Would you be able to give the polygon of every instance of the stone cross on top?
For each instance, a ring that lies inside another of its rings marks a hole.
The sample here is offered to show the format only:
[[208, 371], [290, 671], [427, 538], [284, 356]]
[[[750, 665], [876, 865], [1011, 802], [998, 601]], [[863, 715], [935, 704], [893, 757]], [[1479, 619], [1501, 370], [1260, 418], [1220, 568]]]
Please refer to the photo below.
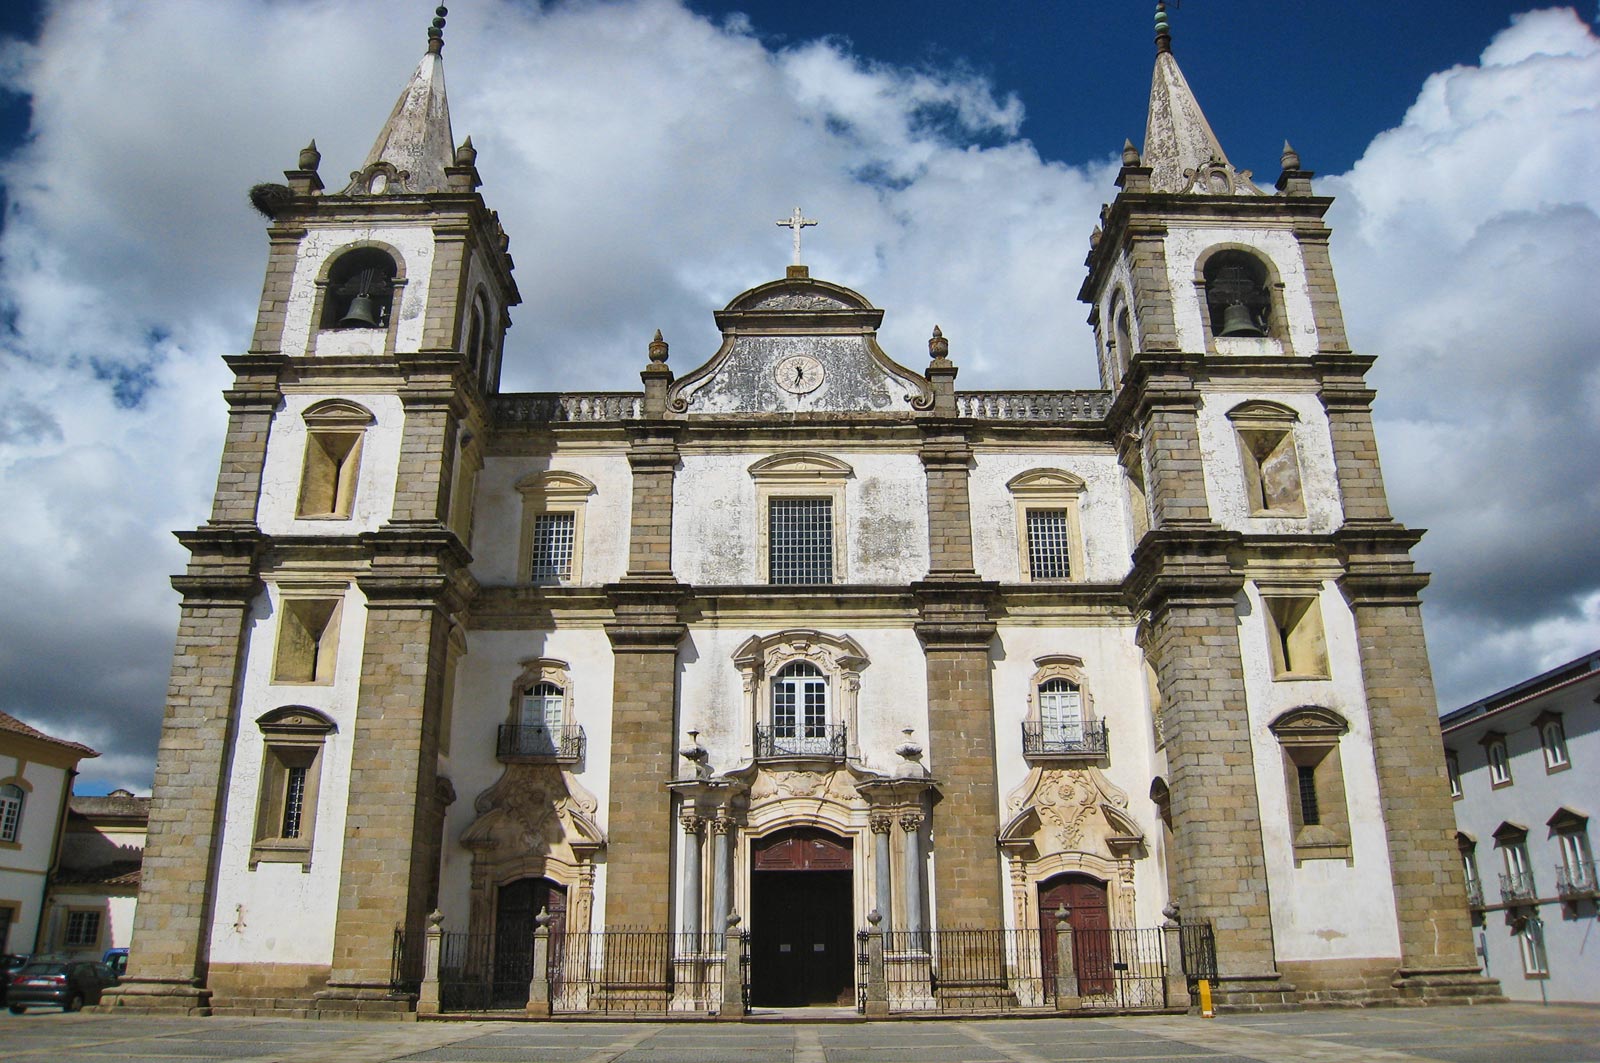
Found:
[[791, 228], [793, 232], [793, 265], [801, 265], [801, 232], [804, 227], [813, 226], [819, 224], [814, 220], [804, 218], [801, 208], [797, 206], [790, 217], [777, 221], [776, 225]]

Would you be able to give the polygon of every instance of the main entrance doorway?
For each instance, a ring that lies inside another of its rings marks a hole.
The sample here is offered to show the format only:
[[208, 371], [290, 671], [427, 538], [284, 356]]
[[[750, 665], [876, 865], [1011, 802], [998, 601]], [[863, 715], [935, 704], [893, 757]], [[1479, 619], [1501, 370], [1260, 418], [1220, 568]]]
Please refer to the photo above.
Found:
[[1039, 904], [1044, 974], [1048, 984], [1053, 984], [1056, 970], [1056, 911], [1063, 905], [1069, 909], [1068, 923], [1072, 930], [1072, 949], [1079, 994], [1083, 996], [1109, 995], [1113, 990], [1114, 964], [1106, 888], [1105, 884], [1086, 875], [1066, 874], [1052, 878], [1039, 885]]
[[751, 884], [751, 1004], [778, 1007], [854, 1003], [853, 927], [853, 859], [849, 841], [824, 831], [804, 828], [777, 833], [754, 844]]
[[544, 879], [525, 878], [500, 886], [497, 892], [496, 920], [493, 960], [492, 1004], [497, 1007], [518, 1006], [527, 1002], [528, 987], [532, 974], [532, 946], [537, 914], [547, 910], [552, 918], [550, 926], [552, 949], [559, 949], [564, 939], [566, 904], [566, 888]]

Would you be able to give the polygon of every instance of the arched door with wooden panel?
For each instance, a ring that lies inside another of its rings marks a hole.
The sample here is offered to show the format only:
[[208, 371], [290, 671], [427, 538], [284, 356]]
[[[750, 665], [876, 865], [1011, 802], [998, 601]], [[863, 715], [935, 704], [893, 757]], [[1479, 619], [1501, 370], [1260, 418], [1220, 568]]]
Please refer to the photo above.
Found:
[[753, 847], [751, 886], [751, 1003], [777, 1007], [852, 1003], [854, 999], [853, 934], [853, 855], [849, 840], [821, 830], [800, 828], [781, 832], [757, 841]]
[[1056, 912], [1064, 905], [1069, 911], [1068, 923], [1073, 932], [1073, 956], [1079, 994], [1083, 996], [1110, 995], [1114, 987], [1114, 958], [1106, 884], [1089, 876], [1078, 874], [1063, 874], [1039, 884], [1039, 908], [1042, 926], [1041, 943], [1044, 976], [1048, 985], [1053, 985], [1056, 972]]

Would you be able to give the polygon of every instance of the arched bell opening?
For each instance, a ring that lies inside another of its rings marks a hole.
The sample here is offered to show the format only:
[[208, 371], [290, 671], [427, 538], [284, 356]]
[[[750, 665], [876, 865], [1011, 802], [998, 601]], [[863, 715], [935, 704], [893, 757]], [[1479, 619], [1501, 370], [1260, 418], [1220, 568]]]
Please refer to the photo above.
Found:
[[750, 907], [751, 947], [751, 1001], [753, 1005], [784, 1007], [847, 1004], [855, 1000], [853, 903], [856, 857], [852, 840], [816, 827], [798, 827], [781, 830], [751, 841]]
[[389, 326], [397, 267], [393, 258], [385, 250], [375, 247], [358, 247], [343, 253], [332, 265], [328, 274], [321, 327], [325, 329], [385, 329]]
[[1267, 266], [1255, 255], [1243, 250], [1223, 249], [1210, 256], [1203, 266], [1205, 293], [1211, 333], [1215, 337], [1266, 337], [1272, 333], [1273, 302]]

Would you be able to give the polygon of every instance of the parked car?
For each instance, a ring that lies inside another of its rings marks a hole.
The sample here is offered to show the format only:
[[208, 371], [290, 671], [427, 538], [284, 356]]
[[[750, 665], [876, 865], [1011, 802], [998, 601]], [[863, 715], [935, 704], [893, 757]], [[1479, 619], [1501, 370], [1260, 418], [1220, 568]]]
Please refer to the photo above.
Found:
[[102, 962], [119, 978], [126, 973], [129, 957], [129, 948], [112, 948], [107, 950], [102, 958]]
[[104, 989], [118, 983], [117, 977], [105, 964], [94, 961], [69, 961], [49, 960], [31, 962], [14, 976], [7, 994], [6, 1006], [12, 1014], [22, 1014], [28, 1007], [47, 1006], [61, 1007], [66, 1011], [77, 1011], [87, 1004], [97, 1004]]
[[28, 962], [30, 957], [26, 955], [0, 954], [0, 1004], [5, 1001], [8, 987], [11, 980]]

